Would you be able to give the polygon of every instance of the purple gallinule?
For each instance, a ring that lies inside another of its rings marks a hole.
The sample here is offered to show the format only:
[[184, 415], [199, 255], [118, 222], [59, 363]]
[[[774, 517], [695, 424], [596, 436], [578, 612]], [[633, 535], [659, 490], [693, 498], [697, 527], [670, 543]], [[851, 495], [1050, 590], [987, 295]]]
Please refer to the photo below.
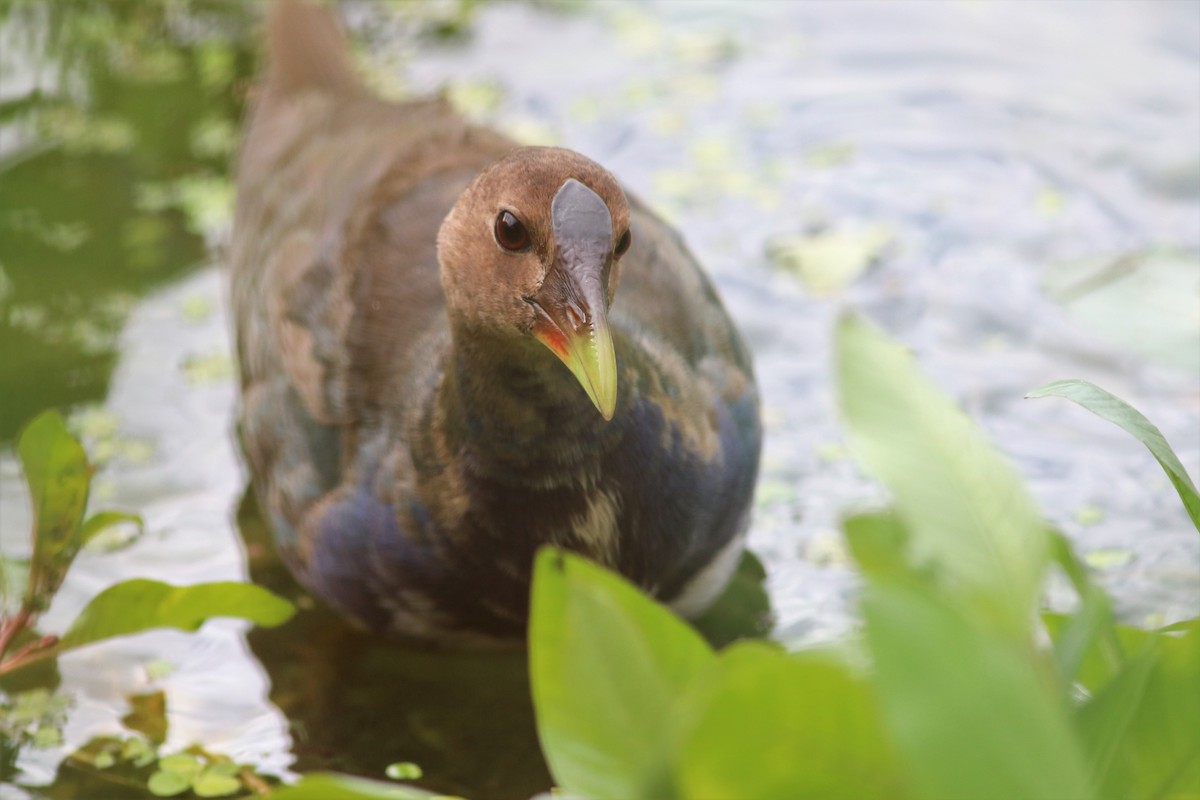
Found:
[[232, 289], [241, 377], [240, 433], [256, 491], [284, 558], [302, 583], [344, 614], [381, 633], [440, 640], [521, 636], [525, 628], [533, 554], [544, 543], [570, 548], [614, 569], [685, 614], [698, 614], [717, 596], [738, 561], [748, 520], [760, 451], [759, 403], [749, 353], [712, 286], [675, 231], [624, 190], [606, 169], [572, 150], [520, 146], [499, 133], [468, 122], [440, 98], [389, 104], [368, 93], [353, 71], [338, 24], [326, 10], [282, 0], [268, 11], [268, 68], [254, 98], [239, 162], [232, 254]]

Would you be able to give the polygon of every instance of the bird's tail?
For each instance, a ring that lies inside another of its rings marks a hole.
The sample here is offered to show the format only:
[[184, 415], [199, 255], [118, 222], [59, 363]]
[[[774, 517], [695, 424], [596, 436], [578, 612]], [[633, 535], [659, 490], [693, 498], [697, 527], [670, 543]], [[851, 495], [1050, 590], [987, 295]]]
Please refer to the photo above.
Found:
[[267, 59], [266, 92], [277, 97], [311, 89], [342, 93], [358, 91], [361, 85], [350, 56], [347, 41], [341, 25], [329, 3], [316, 4], [299, 0], [273, 0], [268, 10], [266, 24]]

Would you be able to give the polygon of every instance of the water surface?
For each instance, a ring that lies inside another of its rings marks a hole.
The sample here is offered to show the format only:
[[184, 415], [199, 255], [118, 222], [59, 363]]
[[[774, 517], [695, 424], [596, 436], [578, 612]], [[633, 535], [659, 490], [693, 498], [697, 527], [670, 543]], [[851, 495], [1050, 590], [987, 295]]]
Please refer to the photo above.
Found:
[[[764, 402], [767, 441], [750, 545], [765, 564], [778, 637], [796, 645], [830, 640], [853, 630], [855, 583], [837, 533], [841, 516], [883, 499], [846, 456], [832, 396], [830, 330], [845, 308], [861, 309], [907, 344], [1015, 462], [1046, 512], [1091, 558], [1124, 619], [1148, 625], [1200, 614], [1200, 542], [1156, 462], [1126, 434], [1062, 400], [1022, 401], [1025, 391], [1059, 377], [1087, 378], [1129, 400], [1158, 424], [1194, 477], [1200, 470], [1200, 5], [1193, 3], [1063, 3], [662, 3], [482, 6], [473, 17], [450, 5], [353, 5], [348, 11], [372, 83], [395, 95], [449, 88], [456, 103], [528, 141], [564, 144], [596, 158], [674, 222], [714, 277], [753, 349]], [[121, 577], [151, 576], [177, 583], [250, 577], [293, 592], [270, 559], [231, 432], [235, 390], [221, 253], [231, 197], [227, 179], [246, 83], [255, 68], [254, 8], [233, 1], [8, 3], [0, 30], [0, 439], [46, 405], [67, 407], [102, 465], [93, 503], [142, 511], [150, 533], [124, 552], [83, 555], [41, 627], [59, 631], [90, 596]], [[520, 653], [473, 658], [408, 652], [365, 640], [312, 609], [278, 632], [215, 621], [194, 635], [162, 631], [90, 648], [60, 660], [61, 688], [75, 696], [62, 747], [21, 753], [19, 784], [0, 787], [0, 797], [67, 796], [80, 776], [57, 771], [62, 755], [95, 735], [120, 732], [129, 694], [166, 689], [169, 752], [197, 742], [275, 774], [326, 766], [379, 776], [390, 761], [417, 760], [438, 788], [481, 797], [526, 796], [545, 786], [522, 685]], [[25, 554], [28, 515], [13, 456], [0, 455], [0, 545], [8, 557]], [[804, 278], [786, 264], [816, 251], [822, 268]]]

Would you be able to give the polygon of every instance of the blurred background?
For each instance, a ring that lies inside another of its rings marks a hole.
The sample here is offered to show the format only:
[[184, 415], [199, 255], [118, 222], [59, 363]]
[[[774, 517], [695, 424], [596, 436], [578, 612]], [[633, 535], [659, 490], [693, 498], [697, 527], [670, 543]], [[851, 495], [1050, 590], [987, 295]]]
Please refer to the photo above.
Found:
[[[755, 354], [766, 419], [766, 447], [750, 545], [765, 565], [777, 637], [794, 644], [828, 641], [853, 630], [854, 582], [839, 534], [840, 518], [881, 498], [847, 457], [832, 399], [829, 334], [840, 311], [860, 308], [904, 342], [1016, 463], [1051, 521], [1071, 535], [1129, 622], [1157, 625], [1200, 613], [1200, 545], [1159, 466], [1132, 437], [1063, 401], [1023, 401], [1025, 392], [1055, 378], [1087, 378], [1130, 401], [1159, 426], [1193, 476], [1200, 474], [1200, 3], [1175, 0], [1136, 2], [788, 2], [382, 1], [342, 4], [371, 86], [394, 99], [443, 90], [465, 113], [529, 143], [560, 144], [594, 157], [677, 226], [716, 281]], [[178, 583], [245, 577], [254, 549], [239, 536], [237, 511], [246, 482], [232, 436], [234, 385], [222, 259], [233, 199], [230, 177], [245, 99], [258, 63], [260, 5], [238, 0], [0, 0], [0, 552], [26, 555], [29, 514], [10, 442], [23, 423], [45, 407], [63, 407], [101, 465], [96, 500], [144, 513], [149, 534], [116, 556], [82, 556], [44, 625], [68, 621], [90, 596], [116, 579], [145, 574]], [[21, 755], [23, 784], [49, 783], [65, 749], [120, 726], [129, 693], [165, 687], [173, 744], [201, 741], [270, 772], [289, 768], [303, 742], [272, 670], [233, 624], [210, 624], [197, 636], [154, 632], [63, 658], [61, 684], [77, 693], [61, 746]], [[167, 652], [169, 670], [147, 669]]]

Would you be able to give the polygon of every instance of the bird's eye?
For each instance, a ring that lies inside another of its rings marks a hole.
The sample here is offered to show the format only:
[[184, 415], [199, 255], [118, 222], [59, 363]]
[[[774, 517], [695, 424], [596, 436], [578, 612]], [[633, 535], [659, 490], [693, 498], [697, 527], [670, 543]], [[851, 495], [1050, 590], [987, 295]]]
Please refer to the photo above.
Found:
[[508, 211], [501, 211], [495, 220], [494, 235], [497, 243], [504, 249], [510, 252], [519, 252], [527, 250], [530, 246], [531, 242], [529, 234], [525, 226], [515, 215]]
[[619, 240], [614, 251], [614, 258], [620, 258], [627, 252], [631, 244], [631, 234], [629, 230], [626, 230]]

